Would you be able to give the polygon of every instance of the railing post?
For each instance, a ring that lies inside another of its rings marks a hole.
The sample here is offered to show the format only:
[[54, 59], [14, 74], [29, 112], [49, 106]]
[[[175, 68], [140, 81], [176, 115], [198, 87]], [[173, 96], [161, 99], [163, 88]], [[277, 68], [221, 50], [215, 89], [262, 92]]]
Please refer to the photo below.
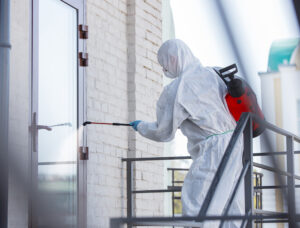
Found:
[[289, 228], [296, 227], [296, 219], [295, 196], [295, 188], [294, 169], [294, 153], [293, 142], [293, 138], [292, 136], [288, 136], [286, 137], [287, 155], [287, 172], [288, 172], [292, 175], [287, 177], [288, 193], [288, 208], [289, 224]]
[[[133, 185], [133, 167], [131, 161], [127, 161], [126, 163], [127, 173], [127, 216], [128, 218], [132, 218], [133, 214], [133, 199], [132, 195]], [[128, 228], [130, 228], [133, 226], [130, 224], [128, 224]]]
[[[174, 199], [175, 197], [173, 196], [175, 196], [173, 191], [172, 194], [172, 216], [173, 218], [175, 214], [175, 210]], [[172, 170], [172, 187], [174, 187], [175, 176], [174, 173], [176, 171]]]
[[[245, 214], [248, 215], [252, 215], [253, 209], [253, 163], [252, 136], [252, 130], [253, 132], [252, 125], [252, 117], [250, 116], [245, 127], [244, 132], [244, 148], [243, 157], [244, 163], [250, 162], [249, 163], [249, 167], [246, 173], [245, 178], [244, 184], [245, 186]], [[253, 223], [252, 219], [249, 223], [249, 219], [246, 223], [246, 227], [248, 228], [252, 228], [253, 227]]]

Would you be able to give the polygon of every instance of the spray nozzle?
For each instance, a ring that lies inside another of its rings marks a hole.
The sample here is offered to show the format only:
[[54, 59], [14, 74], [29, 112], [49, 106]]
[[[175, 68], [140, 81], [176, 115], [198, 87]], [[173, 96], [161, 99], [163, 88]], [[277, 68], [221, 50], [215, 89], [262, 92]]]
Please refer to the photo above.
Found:
[[88, 124], [92, 124], [92, 122], [90, 121], [85, 121], [83, 124], [83, 126], [86, 126]]

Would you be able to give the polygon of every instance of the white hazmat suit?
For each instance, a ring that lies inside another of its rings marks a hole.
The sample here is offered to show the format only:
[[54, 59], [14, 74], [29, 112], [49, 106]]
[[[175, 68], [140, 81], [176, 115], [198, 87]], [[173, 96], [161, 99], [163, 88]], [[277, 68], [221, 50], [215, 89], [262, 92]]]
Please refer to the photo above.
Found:
[[[165, 142], [173, 139], [176, 131], [179, 128], [188, 139], [188, 143], [187, 147], [193, 161], [189, 171], [185, 178], [182, 190], [182, 197], [183, 215], [190, 216], [197, 216], [213, 178], [234, 130], [236, 125], [235, 121], [229, 112], [224, 98], [227, 92], [225, 84], [214, 71], [212, 68], [203, 67], [199, 61], [192, 53], [185, 43], [180, 40], [174, 39], [165, 42], [160, 48], [158, 52], [158, 61], [162, 67], [166, 76], [174, 79], [169, 85], [165, 87], [157, 103], [157, 122], [147, 122], [143, 121], [138, 124], [137, 129], [140, 134], [145, 137], [156, 141]], [[243, 144], [241, 138], [237, 143], [227, 166], [208, 210], [208, 214], [221, 215], [230, 193], [233, 189], [242, 168], [242, 158]], [[230, 214], [244, 214], [243, 186], [241, 186], [230, 210]], [[205, 223], [203, 227], [216, 227], [216, 223]], [[226, 223], [226, 227], [236, 227], [239, 223]]]

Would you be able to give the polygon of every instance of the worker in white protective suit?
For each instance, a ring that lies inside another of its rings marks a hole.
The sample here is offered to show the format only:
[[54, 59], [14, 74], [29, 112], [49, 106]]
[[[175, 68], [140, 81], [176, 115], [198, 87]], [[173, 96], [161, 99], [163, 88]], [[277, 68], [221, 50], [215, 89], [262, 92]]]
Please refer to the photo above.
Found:
[[[189, 171], [185, 178], [182, 190], [182, 199], [183, 215], [188, 216], [197, 216], [211, 183], [220, 162], [234, 130], [236, 126], [236, 122], [229, 112], [224, 98], [227, 92], [225, 84], [214, 71], [213, 68], [203, 67], [198, 59], [194, 56], [189, 48], [183, 41], [176, 39], [172, 39], [163, 43], [158, 52], [158, 62], [163, 68], [164, 75], [175, 80], [165, 87], [157, 103], [157, 121], [153, 122], [137, 121], [132, 122], [133, 128], [139, 132], [144, 137], [160, 142], [167, 142], [174, 138], [176, 130], [179, 128], [188, 139], [188, 143], [187, 147], [193, 161]], [[243, 143], [241, 138], [237, 143], [216, 191], [215, 195], [208, 210], [208, 214], [215, 215], [221, 215], [228, 198], [234, 187], [242, 168], [242, 159]], [[230, 214], [244, 215], [243, 184], [241, 185], [230, 210]], [[224, 227], [238, 227], [240, 221], [235, 222], [227, 222]], [[216, 227], [217, 223], [205, 222], [202, 227]]]

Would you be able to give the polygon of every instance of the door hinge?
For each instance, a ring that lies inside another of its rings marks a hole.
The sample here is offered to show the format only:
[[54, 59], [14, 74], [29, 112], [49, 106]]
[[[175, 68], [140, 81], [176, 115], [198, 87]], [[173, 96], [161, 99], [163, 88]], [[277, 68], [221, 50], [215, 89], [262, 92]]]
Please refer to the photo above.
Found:
[[85, 67], [89, 66], [88, 65], [88, 53], [83, 52], [79, 52], [79, 58], [80, 66]]
[[89, 158], [89, 148], [87, 147], [79, 147], [80, 159], [81, 160], [88, 160]]
[[86, 25], [79, 25], [78, 29], [79, 31], [79, 35], [80, 39], [88, 39], [88, 26]]

